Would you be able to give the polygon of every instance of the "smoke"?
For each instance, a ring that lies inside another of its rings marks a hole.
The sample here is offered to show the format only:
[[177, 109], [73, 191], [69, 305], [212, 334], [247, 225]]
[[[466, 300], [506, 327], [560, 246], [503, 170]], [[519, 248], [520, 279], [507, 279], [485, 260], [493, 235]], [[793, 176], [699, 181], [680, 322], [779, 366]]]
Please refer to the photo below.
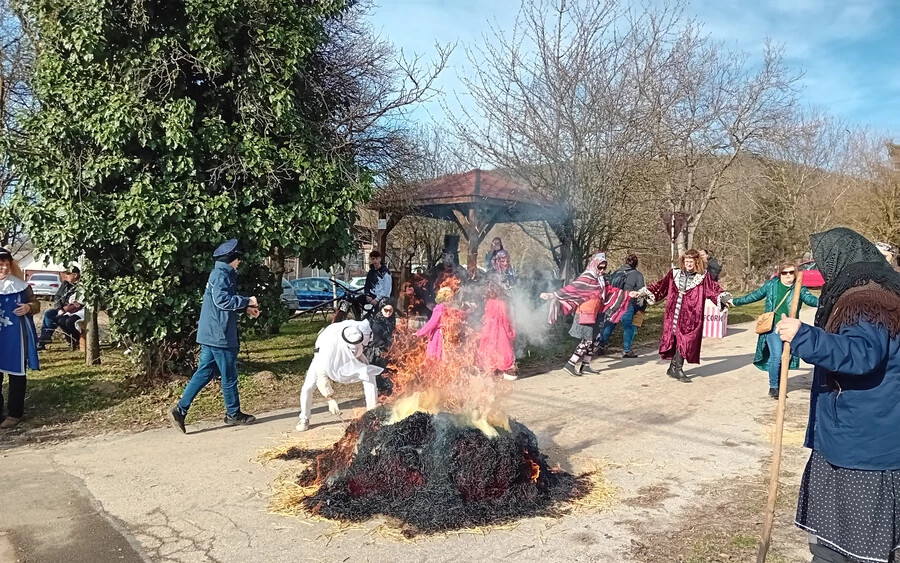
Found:
[[524, 357], [526, 346], [545, 346], [549, 339], [551, 326], [548, 321], [549, 307], [549, 302], [541, 300], [536, 301], [525, 291], [514, 289], [507, 294], [507, 297], [511, 319], [516, 333], [515, 345], [516, 359]]

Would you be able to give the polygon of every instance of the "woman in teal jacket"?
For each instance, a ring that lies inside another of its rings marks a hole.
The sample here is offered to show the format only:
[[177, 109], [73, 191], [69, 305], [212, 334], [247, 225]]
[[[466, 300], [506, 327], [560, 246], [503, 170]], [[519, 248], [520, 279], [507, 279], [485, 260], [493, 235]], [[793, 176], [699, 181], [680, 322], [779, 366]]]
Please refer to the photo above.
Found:
[[[738, 306], [749, 304], [765, 298], [765, 312], [775, 311], [773, 326], [780, 319], [782, 314], [788, 315], [793, 295], [793, 287], [796, 276], [797, 268], [795, 262], [785, 262], [780, 265], [778, 278], [769, 280], [753, 292], [742, 297], [734, 298], [731, 304]], [[759, 335], [753, 364], [761, 370], [769, 372], [769, 395], [777, 400], [780, 377], [781, 361], [783, 346], [781, 338], [774, 332], [774, 328], [767, 333]], [[801, 287], [800, 298], [803, 303], [812, 307], [818, 307], [818, 298], [810, 293], [806, 287]], [[799, 369], [799, 359], [795, 356], [791, 356], [789, 369]]]

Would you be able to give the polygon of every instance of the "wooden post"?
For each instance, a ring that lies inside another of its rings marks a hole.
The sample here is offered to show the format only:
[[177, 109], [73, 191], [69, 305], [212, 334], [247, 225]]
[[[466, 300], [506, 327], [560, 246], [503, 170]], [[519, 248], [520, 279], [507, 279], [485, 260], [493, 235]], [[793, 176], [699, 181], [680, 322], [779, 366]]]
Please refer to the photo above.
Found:
[[[776, 415], [773, 450], [773, 456], [768, 494], [768, 500], [764, 517], [764, 526], [757, 555], [757, 563], [765, 563], [771, 538], [778, 487], [778, 483], [782, 450], [783, 431], [786, 401], [787, 383], [790, 361], [790, 343], [785, 341], [781, 358], [781, 362], [778, 405]], [[790, 318], [797, 318], [800, 294], [802, 289], [802, 271], [797, 269], [790, 311]], [[779, 319], [775, 318], [772, 322], [776, 325]]]

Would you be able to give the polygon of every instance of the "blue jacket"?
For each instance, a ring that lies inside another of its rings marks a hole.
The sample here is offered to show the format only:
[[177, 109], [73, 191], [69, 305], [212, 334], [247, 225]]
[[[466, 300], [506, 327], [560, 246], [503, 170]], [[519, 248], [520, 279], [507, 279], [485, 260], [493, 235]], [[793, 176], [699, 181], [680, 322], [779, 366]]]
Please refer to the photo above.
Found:
[[[815, 365], [806, 446], [818, 450], [830, 464], [845, 468], [864, 470], [900, 470], [900, 335], [891, 339], [887, 328], [864, 321], [854, 324], [844, 324], [836, 335], [803, 323], [791, 343], [792, 353]], [[835, 380], [834, 390], [827, 382], [828, 374]]]
[[216, 262], [214, 267], [209, 276], [204, 295], [198, 328], [197, 340], [198, 344], [221, 348], [238, 349], [239, 345], [237, 325], [237, 312], [245, 311], [249, 303], [249, 298], [237, 295], [236, 290], [237, 271], [228, 264], [223, 262]]

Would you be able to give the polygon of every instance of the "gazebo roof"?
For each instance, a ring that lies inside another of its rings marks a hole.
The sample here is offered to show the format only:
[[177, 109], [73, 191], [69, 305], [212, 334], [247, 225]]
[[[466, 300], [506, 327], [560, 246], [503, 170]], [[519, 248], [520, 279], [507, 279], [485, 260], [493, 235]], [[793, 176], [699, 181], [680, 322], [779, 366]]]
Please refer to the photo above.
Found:
[[508, 177], [497, 172], [475, 169], [464, 173], [447, 175], [405, 190], [401, 193], [389, 191], [373, 199], [367, 206], [372, 209], [424, 216], [454, 221], [454, 210], [463, 211], [474, 206], [490, 215], [493, 223], [502, 223], [546, 220], [552, 217], [558, 208], [552, 200], [519, 184]]

